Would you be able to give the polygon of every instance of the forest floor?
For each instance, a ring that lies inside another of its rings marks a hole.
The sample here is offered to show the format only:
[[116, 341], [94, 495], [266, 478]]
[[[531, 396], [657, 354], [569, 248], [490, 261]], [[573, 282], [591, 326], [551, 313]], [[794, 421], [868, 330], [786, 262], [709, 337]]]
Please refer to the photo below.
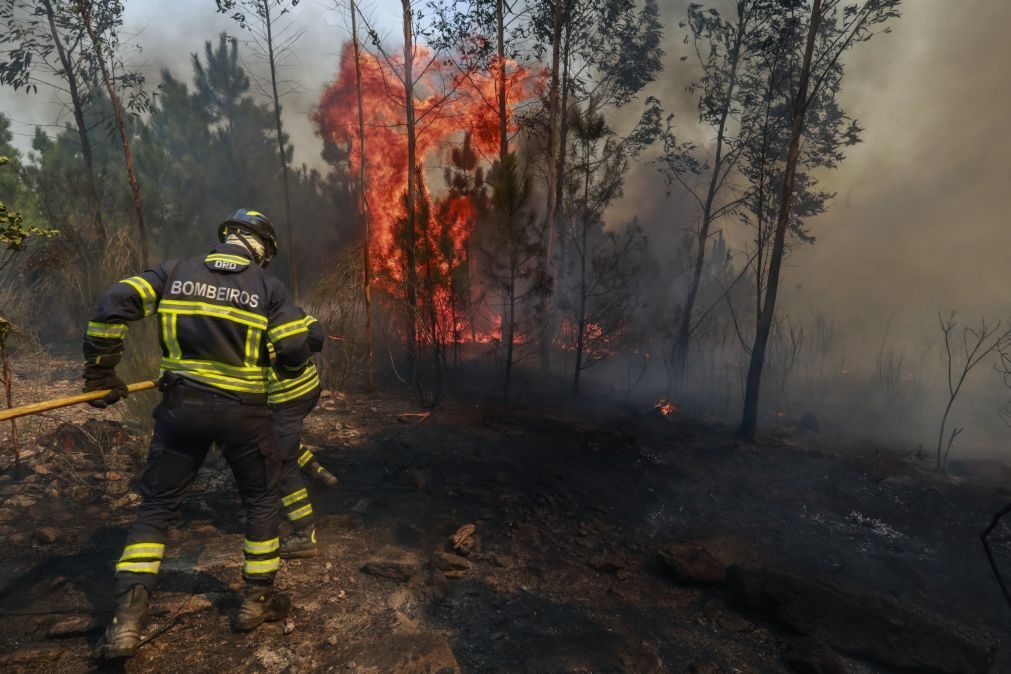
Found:
[[[793, 672], [988, 671], [1011, 671], [1007, 623], [1010, 617], [979, 543], [979, 532], [1006, 500], [1007, 470], [992, 464], [963, 464], [963, 476], [939, 475], [922, 456], [870, 443], [778, 427], [754, 447], [736, 442], [731, 429], [645, 408], [554, 402], [522, 409], [479, 400], [447, 400], [427, 418], [403, 390], [385, 389], [371, 394], [329, 393], [308, 420], [306, 442], [318, 446], [320, 461], [341, 480], [335, 489], [312, 488], [321, 557], [284, 563], [277, 584], [294, 597], [291, 619], [240, 636], [228, 630], [240, 587], [242, 515], [225, 462], [213, 454], [186, 500], [171, 536], [147, 627], [156, 634], [124, 668], [128, 672], [723, 672]], [[50, 416], [46, 425], [24, 428], [26, 453], [21, 479], [5, 469], [0, 484], [0, 671], [75, 672], [112, 669], [91, 657], [112, 605], [112, 570], [138, 499], [130, 487], [148, 440], [108, 420], [110, 414], [84, 407]], [[24, 396], [39, 399], [75, 391], [73, 364], [55, 363]], [[474, 532], [454, 553], [447, 539], [468, 523]], [[1011, 570], [1004, 542], [997, 556]]]

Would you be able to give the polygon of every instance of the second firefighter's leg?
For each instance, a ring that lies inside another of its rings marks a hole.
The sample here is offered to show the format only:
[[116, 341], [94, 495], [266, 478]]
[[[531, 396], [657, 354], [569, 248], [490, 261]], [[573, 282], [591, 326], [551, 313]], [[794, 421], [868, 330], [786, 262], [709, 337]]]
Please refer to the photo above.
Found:
[[295, 433], [282, 436], [278, 438], [282, 458], [281, 477], [281, 506], [294, 531], [281, 541], [281, 558], [305, 558], [314, 557], [318, 554], [316, 542], [313, 509], [299, 466], [300, 434]]
[[246, 592], [234, 625], [236, 631], [250, 631], [264, 622], [283, 619], [290, 608], [290, 597], [273, 591], [274, 577], [280, 565], [278, 529], [278, 482], [280, 467], [280, 459], [270, 413], [266, 406], [243, 405], [233, 411], [242, 416], [241, 433], [236, 433], [223, 447], [223, 453], [236, 479], [246, 515], [246, 532], [243, 549], [245, 559], [243, 573], [246, 583]]
[[305, 445], [300, 445], [298, 452], [298, 465], [305, 475], [316, 482], [328, 488], [334, 488], [338, 483], [337, 478], [320, 464], [309, 447]]
[[183, 442], [171, 435], [171, 420], [159, 419], [156, 424], [147, 463], [140, 481], [140, 491], [143, 499], [134, 523], [129, 530], [125, 547], [116, 565], [115, 592], [117, 599], [116, 613], [106, 633], [103, 655], [108, 658], [130, 658], [139, 647], [142, 626], [164, 554], [166, 534], [169, 522], [197, 473], [209, 448], [209, 442], [191, 441]]

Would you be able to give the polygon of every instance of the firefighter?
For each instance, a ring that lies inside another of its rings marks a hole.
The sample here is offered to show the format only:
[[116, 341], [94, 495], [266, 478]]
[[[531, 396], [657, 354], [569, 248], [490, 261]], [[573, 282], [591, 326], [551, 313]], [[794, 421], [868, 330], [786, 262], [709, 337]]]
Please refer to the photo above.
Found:
[[[310, 450], [300, 443], [305, 418], [315, 407], [320, 397], [320, 381], [315, 365], [310, 363], [300, 377], [285, 380], [272, 375], [268, 384], [268, 403], [272, 410], [281, 458], [280, 488], [282, 507], [293, 531], [281, 540], [280, 554], [282, 558], [310, 558], [318, 555], [312, 505], [301, 471], [306, 470], [312, 478], [328, 486], [334, 486], [338, 480], [319, 464]], [[322, 350], [326, 332], [314, 317], [303, 314], [310, 350], [315, 353]]]
[[276, 233], [270, 221], [258, 211], [240, 209], [218, 227], [219, 242], [208, 255], [169, 261], [113, 285], [104, 295], [84, 337], [84, 391], [111, 389], [109, 394], [92, 405], [102, 408], [128, 396], [126, 386], [116, 373], [130, 322], [157, 314], [162, 354], [159, 387], [164, 397], [154, 411], [155, 427], [147, 462], [138, 484], [142, 502], [115, 570], [117, 607], [101, 653], [107, 658], [132, 657], [139, 646], [142, 625], [163, 558], [168, 524], [194, 479], [212, 443], [217, 445], [233, 472], [246, 514], [243, 573], [246, 590], [233, 627], [238, 631], [251, 631], [264, 622], [283, 619], [290, 608], [290, 597], [273, 591], [274, 576], [279, 567], [278, 513], [280, 461], [267, 395], [270, 343], [274, 354], [273, 369], [281, 380], [301, 377], [309, 359], [308, 332], [301, 314], [288, 298], [284, 284], [262, 271], [277, 253]]

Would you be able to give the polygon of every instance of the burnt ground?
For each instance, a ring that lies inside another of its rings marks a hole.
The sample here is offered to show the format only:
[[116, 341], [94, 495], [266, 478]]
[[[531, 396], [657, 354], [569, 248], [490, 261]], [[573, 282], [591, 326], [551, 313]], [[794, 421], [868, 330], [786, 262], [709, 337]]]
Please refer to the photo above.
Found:
[[[148, 626], [157, 633], [124, 671], [577, 672], [790, 672], [783, 656], [798, 632], [759, 612], [739, 608], [724, 586], [678, 582], [657, 555], [665, 544], [722, 534], [744, 538], [768, 564], [812, 577], [860, 584], [963, 624], [974, 636], [998, 647], [994, 671], [1011, 671], [1006, 629], [1010, 618], [977, 539], [989, 516], [1007, 500], [993, 476], [941, 477], [914, 455], [862, 442], [780, 429], [753, 448], [736, 442], [730, 429], [643, 409], [604, 407], [507, 408], [488, 402], [447, 401], [426, 419], [406, 394], [390, 388], [376, 394], [331, 394], [310, 418], [306, 441], [318, 446], [320, 459], [341, 481], [337, 489], [312, 488], [322, 557], [285, 563], [277, 583], [293, 595], [296, 607], [288, 624], [267, 625], [250, 635], [233, 635], [228, 626], [240, 586], [241, 511], [224, 461], [211, 459], [188, 498], [169, 543]], [[113, 423], [93, 421], [41, 435], [20, 481], [7, 471], [0, 481], [0, 662], [3, 671], [56, 672], [102, 671], [90, 656], [111, 607], [111, 570], [137, 499], [128, 488], [146, 439], [121, 433]], [[468, 522], [481, 542], [465, 561], [431, 555]], [[839, 661], [847, 672], [893, 671], [848, 655]], [[104, 418], [101, 412], [88, 410], [75, 420]]]

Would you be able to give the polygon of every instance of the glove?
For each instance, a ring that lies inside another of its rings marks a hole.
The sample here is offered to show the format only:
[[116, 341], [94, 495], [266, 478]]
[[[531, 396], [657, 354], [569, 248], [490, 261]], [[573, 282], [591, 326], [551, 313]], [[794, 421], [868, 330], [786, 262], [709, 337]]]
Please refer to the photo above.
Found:
[[[127, 384], [115, 373], [115, 363], [109, 364], [99, 358], [99, 362], [86, 362], [83, 377], [85, 381], [83, 392], [111, 389], [110, 393], [103, 397], [88, 403], [92, 406], [101, 409], [105, 408], [128, 396]], [[114, 360], [118, 363], [118, 357]]]
[[325, 342], [326, 334], [322, 324], [316, 319], [307, 315], [308, 329], [307, 342], [311, 353], [317, 353], [322, 351]]

